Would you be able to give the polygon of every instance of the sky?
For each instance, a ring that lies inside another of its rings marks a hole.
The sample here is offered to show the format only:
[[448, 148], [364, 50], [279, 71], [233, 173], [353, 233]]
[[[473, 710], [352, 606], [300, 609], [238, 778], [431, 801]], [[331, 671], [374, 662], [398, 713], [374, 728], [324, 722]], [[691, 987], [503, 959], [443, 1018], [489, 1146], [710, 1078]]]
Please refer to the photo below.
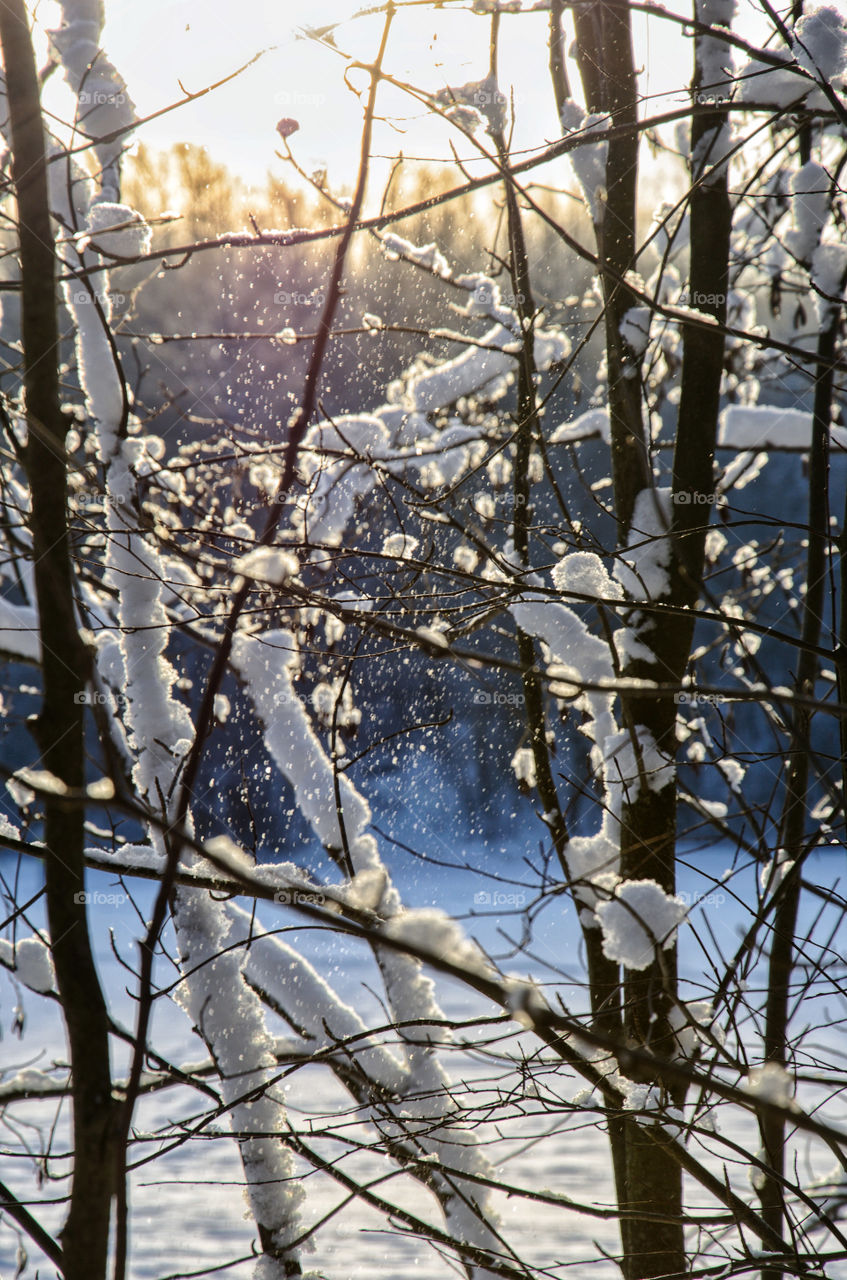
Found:
[[[194, 93], [228, 75], [262, 51], [262, 56], [234, 82], [143, 127], [138, 136], [156, 148], [187, 140], [199, 144], [251, 184], [264, 185], [266, 172], [282, 173], [276, 124], [281, 117], [297, 118], [301, 129], [292, 139], [292, 148], [307, 171], [327, 169], [333, 188], [351, 187], [357, 168], [362, 105], [344, 83], [345, 60], [338, 53], [302, 35], [303, 28], [340, 22], [334, 33], [337, 47], [366, 62], [374, 56], [382, 27], [382, 15], [353, 18], [367, 3], [361, 0], [209, 0], [106, 0], [107, 23], [102, 44], [125, 79], [141, 116], [157, 111], [181, 97], [181, 85]], [[489, 19], [469, 13], [470, 2], [450, 0], [439, 9], [423, 3], [402, 6], [394, 23], [386, 64], [391, 73], [430, 91], [483, 78], [487, 68]], [[526, 13], [502, 19], [500, 71], [501, 88], [514, 94], [516, 113], [514, 148], [534, 146], [559, 138], [547, 66], [547, 14]], [[382, 89], [378, 106], [393, 122], [377, 126], [374, 151], [391, 158], [397, 153], [437, 160], [449, 160], [451, 139], [470, 155], [460, 136], [403, 93]], [[690, 77], [690, 44], [681, 38], [677, 25], [633, 16], [641, 92], [680, 105], [682, 89]], [[368, 75], [361, 68], [350, 76], [355, 88], [366, 88]], [[56, 76], [48, 89], [60, 111], [62, 88]], [[41, 20], [50, 25], [55, 4], [40, 8]], [[374, 169], [376, 179], [388, 171], [388, 161]], [[580, 84], [572, 66], [572, 85]], [[750, 11], [753, 0], [740, 0]]]

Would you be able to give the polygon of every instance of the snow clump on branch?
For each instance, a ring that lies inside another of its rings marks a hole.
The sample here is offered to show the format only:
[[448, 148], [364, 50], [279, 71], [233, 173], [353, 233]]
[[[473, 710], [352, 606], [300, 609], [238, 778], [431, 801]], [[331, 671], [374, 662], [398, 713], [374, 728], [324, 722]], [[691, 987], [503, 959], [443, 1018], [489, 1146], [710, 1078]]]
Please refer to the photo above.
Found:
[[616, 884], [608, 901], [600, 903], [594, 911], [603, 932], [602, 947], [607, 958], [634, 970], [644, 970], [653, 962], [657, 948], [668, 949], [675, 944], [678, 926], [686, 917], [686, 908], [680, 899], [665, 892], [655, 880], [626, 880]]
[[833, 6], [822, 6], [805, 12], [795, 25], [792, 48], [798, 63], [811, 73], [827, 81], [831, 82], [847, 73], [847, 20], [844, 13]]

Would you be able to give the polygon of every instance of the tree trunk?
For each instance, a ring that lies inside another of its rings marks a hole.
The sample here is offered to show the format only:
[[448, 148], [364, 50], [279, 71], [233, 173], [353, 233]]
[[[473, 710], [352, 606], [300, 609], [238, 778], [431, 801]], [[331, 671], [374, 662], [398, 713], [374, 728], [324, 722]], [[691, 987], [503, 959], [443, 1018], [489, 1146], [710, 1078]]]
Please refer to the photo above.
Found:
[[[643, 421], [641, 371], [621, 337], [620, 323], [635, 300], [624, 279], [635, 264], [638, 133], [634, 132], [609, 140], [604, 207], [595, 224], [604, 294], [612, 464], [619, 542], [626, 544], [638, 495], [653, 484]], [[626, 1280], [685, 1272], [681, 1170], [677, 1162], [663, 1151], [658, 1132], [625, 1120], [622, 1239]], [[682, 385], [674, 463], [673, 495], [683, 490], [713, 495], [713, 467], [724, 345], [723, 333], [689, 326], [685, 329]], [[613, 126], [637, 124], [637, 92], [627, 0], [596, 0], [575, 10], [579, 66], [589, 111], [610, 113]], [[655, 793], [643, 784], [638, 794], [622, 808], [621, 875], [624, 879], [653, 879], [670, 894], [675, 893], [676, 784]], [[713, 313], [723, 324], [727, 291], [730, 214], [725, 172], [718, 169], [703, 183], [696, 173], [690, 199], [691, 237], [690, 292], [719, 298]], [[676, 1000], [676, 951], [667, 949], [644, 971], [626, 970], [623, 986], [626, 1038], [662, 1057], [674, 1053], [675, 1043], [668, 1016]], [[694, 615], [654, 617], [634, 610], [626, 620], [653, 655], [628, 662], [623, 675], [672, 684], [681, 682], [690, 656]], [[673, 504], [668, 603], [693, 607], [701, 585], [705, 539], [701, 504]], [[669, 695], [652, 699], [622, 697], [622, 719], [637, 747], [639, 730], [646, 730], [666, 759], [676, 759], [676, 705]], [[721, 107], [694, 115], [691, 150], [711, 129], [720, 130], [727, 113]], [[644, 1221], [644, 1211], [665, 1215], [665, 1222]], [[695, 94], [701, 81], [699, 67], [693, 80]]]
[[[812, 712], [809, 707], [797, 707], [792, 728], [780, 846], [786, 859], [793, 864], [778, 892], [779, 896], [775, 911], [769, 964], [764, 1045], [765, 1060], [785, 1068], [788, 1062], [787, 1044], [794, 952], [801, 886], [801, 872], [808, 845], [806, 839]], [[836, 344], [842, 308], [835, 306], [819, 338], [809, 468], [808, 549], [802, 635], [804, 646], [800, 651], [796, 680], [797, 693], [813, 698], [819, 665], [815, 650], [819, 643], [823, 622], [826, 577], [828, 570], [829, 512], [829, 431], [832, 414]], [[780, 1236], [784, 1229], [785, 1123], [781, 1116], [765, 1115], [759, 1120], [765, 1159], [774, 1175], [766, 1177], [760, 1193], [763, 1220]], [[762, 1273], [763, 1280], [775, 1280], [776, 1270], [765, 1268]]]
[[[43, 705], [34, 729], [43, 766], [76, 793], [84, 792], [84, 701], [87, 655], [77, 629], [66, 511], [65, 421], [60, 408], [54, 246], [49, 210], [44, 142], [37, 73], [23, 0], [0, 2], [0, 32], [7, 84], [20, 241], [22, 323], [28, 440], [24, 461], [30, 487], [35, 588], [40, 620]], [[84, 808], [81, 802], [50, 795], [45, 805], [46, 897], [53, 960], [69, 1044], [72, 1081], [74, 1167], [70, 1209], [62, 1235], [63, 1271], [66, 1280], [96, 1280], [106, 1274], [110, 1212], [115, 1170], [115, 1132], [110, 1070], [107, 1012], [93, 958], [84, 894]]]

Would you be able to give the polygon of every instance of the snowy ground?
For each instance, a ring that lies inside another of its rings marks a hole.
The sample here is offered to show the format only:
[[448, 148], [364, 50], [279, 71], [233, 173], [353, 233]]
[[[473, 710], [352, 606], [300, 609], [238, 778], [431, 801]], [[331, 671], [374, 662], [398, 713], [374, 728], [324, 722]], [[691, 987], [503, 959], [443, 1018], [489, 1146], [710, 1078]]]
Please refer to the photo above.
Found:
[[[240, 1166], [234, 1145], [222, 1126], [203, 1132], [135, 1171], [132, 1183], [132, 1280], [151, 1280], [213, 1273], [234, 1280], [250, 1277], [251, 1226], [244, 1219]], [[511, 960], [504, 934], [520, 937], [519, 910], [533, 898], [529, 885], [489, 879], [480, 871], [446, 870], [406, 860], [391, 868], [409, 905], [434, 905], [471, 919], [467, 927], [510, 971], [532, 972], [539, 981], [553, 982], [571, 1008], [581, 1006], [579, 932], [572, 905], [557, 896], [535, 918], [530, 960]], [[533, 1097], [520, 1092], [513, 1109], [516, 1118], [486, 1127], [489, 1154], [501, 1177], [515, 1185], [547, 1189], [602, 1208], [612, 1203], [606, 1144], [589, 1115], [538, 1115]], [[733, 952], [754, 900], [752, 868], [725, 882], [720, 879], [733, 860], [728, 848], [693, 854], [681, 874], [680, 891], [692, 906], [691, 924], [683, 927], [679, 944], [686, 998], [701, 998], [710, 985], [708, 968]], [[311, 1265], [340, 1280], [416, 1275], [421, 1280], [441, 1280], [452, 1272], [435, 1252], [359, 1205], [342, 1209], [320, 1234]], [[589, 1217], [503, 1197], [499, 1203], [503, 1230], [517, 1252], [555, 1275], [606, 1278], [620, 1273], [600, 1252], [617, 1248], [617, 1231], [613, 1218]], [[92, 878], [98, 958], [116, 1016], [130, 1026], [133, 1008], [108, 937], [112, 929], [115, 949], [134, 964], [138, 919], [122, 887], [105, 875]], [[63, 1054], [63, 1035], [56, 1010], [28, 991], [24, 993], [25, 1031], [21, 1040], [10, 1033], [11, 1011], [20, 996], [3, 977], [0, 1069], [11, 1074], [25, 1066], [45, 1066]], [[296, 941], [362, 1015], [380, 1021], [376, 998], [364, 985], [375, 982], [372, 964], [359, 945], [294, 925]], [[55, 1104], [32, 1102], [15, 1107], [16, 1129], [6, 1128], [1, 1141], [21, 1154], [6, 1164], [2, 1178], [39, 1204], [46, 1193], [38, 1190], [26, 1149], [41, 1145], [24, 1120], [45, 1129], [55, 1118]], [[174, 1140], [173, 1122], [200, 1113], [199, 1095], [168, 1091], [138, 1105], [134, 1159], [160, 1151], [162, 1130]], [[341, 1116], [349, 1101], [325, 1070], [313, 1066], [294, 1073], [287, 1087], [290, 1115], [297, 1124], [303, 1112]], [[157, 1049], [181, 1063], [206, 1056], [181, 1012], [169, 1001], [157, 1007], [153, 1034]], [[343, 1192], [325, 1176], [307, 1175], [307, 1219], [315, 1221], [343, 1202]], [[814, 1043], [833, 1046], [839, 1033], [828, 1024], [836, 1011], [810, 1000], [796, 1014], [797, 1025], [815, 1026]], [[457, 1019], [491, 1011], [452, 982], [438, 981], [442, 1008]], [[828, 1171], [833, 1156], [800, 1142], [797, 1165], [805, 1181]], [[419, 1214], [425, 1212], [421, 1191], [392, 1179], [378, 1188]], [[843, 865], [843, 852], [817, 856], [809, 877], [832, 886]], [[6, 1280], [15, 1274], [16, 1235], [0, 1224], [0, 1276]], [[357, 1175], [386, 1176], [386, 1163], [373, 1157], [347, 1156], [342, 1166]], [[736, 1110], [733, 1138], [755, 1151], [754, 1124]], [[493, 864], [477, 849], [478, 866], [520, 880], [515, 861]], [[64, 1212], [59, 1207], [37, 1211], [47, 1228], [57, 1230]], [[341, 1138], [357, 1137], [353, 1111], [336, 1123]], [[267, 925], [289, 924], [291, 918], [270, 907], [259, 914]], [[742, 1160], [729, 1172], [740, 1190], [750, 1193]], [[561, 1075], [554, 1085], [570, 1098], [581, 1085]], [[35, 1255], [23, 1275], [52, 1274]], [[132, 890], [143, 910], [153, 890], [134, 884]], [[341, 1143], [322, 1142], [320, 1155], [341, 1155]], [[830, 940], [834, 954], [845, 955], [844, 933]], [[820, 904], [808, 901], [804, 924], [809, 927]], [[480, 1077], [490, 1068], [480, 1057], [470, 1067]], [[65, 1128], [61, 1112], [54, 1147], [60, 1148]], [[455, 1077], [460, 1058], [446, 1059]], [[29, 884], [21, 886], [20, 898], [29, 897]], [[56, 1182], [51, 1192], [58, 1197], [64, 1184]], [[62, 1172], [59, 1159], [49, 1172]], [[468, 1054], [460, 1059], [467, 1074]]]

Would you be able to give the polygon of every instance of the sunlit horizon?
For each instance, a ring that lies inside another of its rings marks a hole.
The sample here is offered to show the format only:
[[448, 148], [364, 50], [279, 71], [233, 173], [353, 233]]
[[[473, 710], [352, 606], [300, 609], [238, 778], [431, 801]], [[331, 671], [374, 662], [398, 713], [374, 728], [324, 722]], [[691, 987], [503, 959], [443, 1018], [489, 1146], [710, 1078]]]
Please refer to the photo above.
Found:
[[[231, 8], [216, 0], [148, 0], [143, 7], [130, 0], [109, 0], [103, 45], [124, 78], [141, 117], [151, 115], [179, 100], [185, 90], [197, 93], [256, 58], [243, 73], [217, 90], [141, 126], [135, 138], [158, 150], [183, 141], [199, 145], [250, 185], [264, 187], [267, 174], [294, 176], [277, 154], [280, 144], [275, 125], [282, 117], [295, 118], [301, 126], [290, 142], [305, 171], [326, 170], [333, 188], [349, 187], [356, 175], [362, 114], [361, 104], [344, 82], [347, 55], [367, 63], [374, 55], [383, 19], [381, 14], [352, 18], [362, 8], [352, 0], [323, 0], [285, 5], [284, 17], [270, 0], [242, 0], [234, 22]], [[461, 4], [435, 11], [426, 5], [400, 9], [394, 23], [386, 65], [390, 73], [427, 93], [484, 77], [488, 61], [488, 22]], [[547, 13], [503, 16], [500, 44], [500, 85], [515, 101], [513, 148], [517, 152], [560, 137], [547, 67]], [[408, 95], [383, 84], [377, 109], [383, 118], [375, 129], [372, 192], [388, 171], [388, 160], [400, 151], [413, 162], [451, 163], [451, 142], [471, 165], [481, 160], [461, 135]], [[654, 107], [678, 103], [691, 74], [678, 25], [633, 15], [641, 91]], [[332, 33], [338, 50], [302, 35], [302, 28], [338, 24]], [[57, 78], [47, 91], [47, 103], [59, 114], [68, 104]], [[572, 91], [579, 95], [579, 76], [569, 59]], [[354, 70], [350, 82], [364, 88], [366, 73]], [[48, 23], [53, 16], [45, 8], [39, 19]]]
[[[271, 0], [242, 0], [237, 15], [220, 0], [148, 0], [143, 7], [131, 0], [108, 0], [102, 45], [124, 79], [141, 118], [156, 116], [139, 127], [133, 141], [162, 152], [183, 141], [203, 148], [250, 189], [264, 191], [269, 175], [296, 187], [301, 180], [280, 156], [279, 119], [295, 119], [299, 127], [290, 140], [292, 151], [305, 174], [325, 172], [332, 191], [350, 191], [359, 163], [362, 103], [344, 80], [350, 60], [368, 64], [375, 54], [385, 16], [377, 10], [362, 17], [365, 7], [354, 0], [295, 0], [282, 8]], [[439, 7], [417, 4], [398, 7], [389, 43], [385, 70], [426, 94], [483, 78], [488, 68], [489, 21], [463, 1]], [[499, 86], [514, 104], [511, 154], [529, 154], [560, 137], [548, 67], [548, 13], [527, 11], [502, 17], [499, 47]], [[383, 82], [380, 88], [369, 178], [369, 207], [377, 205], [399, 151], [410, 165], [453, 165], [453, 147], [471, 173], [490, 164], [460, 132], [409, 94]], [[633, 13], [635, 55], [645, 115], [683, 106], [691, 76], [690, 47], [679, 22]], [[45, 106], [66, 121], [73, 113], [72, 97], [57, 74], [46, 83]], [[756, 31], [753, 0], [742, 0], [738, 28], [751, 35]], [[38, 24], [57, 25], [59, 6], [50, 3], [38, 10]], [[571, 91], [580, 100], [582, 87], [574, 61], [567, 57]], [[356, 89], [366, 88], [367, 72], [354, 66], [348, 79]], [[332, 44], [305, 33], [328, 28]], [[170, 110], [187, 92], [204, 96]], [[207, 88], [243, 68], [241, 73], [207, 94]], [[568, 182], [561, 170], [539, 179]]]

